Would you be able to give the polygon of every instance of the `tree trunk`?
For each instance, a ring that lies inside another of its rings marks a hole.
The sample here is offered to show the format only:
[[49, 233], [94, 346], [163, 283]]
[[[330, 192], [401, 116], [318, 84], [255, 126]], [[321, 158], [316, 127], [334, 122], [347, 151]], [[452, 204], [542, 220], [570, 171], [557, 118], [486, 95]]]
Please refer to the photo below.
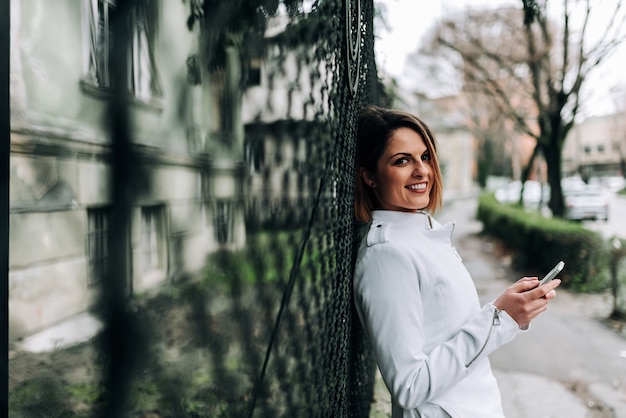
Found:
[[521, 184], [520, 194], [518, 204], [523, 206], [524, 202], [523, 195], [524, 197], [524, 188], [525, 184], [529, 177], [535, 160], [537, 156], [540, 152], [542, 148], [538, 142], [535, 146], [527, 164], [522, 171], [520, 180]]
[[547, 165], [548, 183], [550, 187], [550, 195], [549, 206], [554, 217], [563, 217], [565, 213], [565, 208], [561, 185], [561, 154], [560, 139], [551, 138], [546, 146], [544, 144], [544, 155]]

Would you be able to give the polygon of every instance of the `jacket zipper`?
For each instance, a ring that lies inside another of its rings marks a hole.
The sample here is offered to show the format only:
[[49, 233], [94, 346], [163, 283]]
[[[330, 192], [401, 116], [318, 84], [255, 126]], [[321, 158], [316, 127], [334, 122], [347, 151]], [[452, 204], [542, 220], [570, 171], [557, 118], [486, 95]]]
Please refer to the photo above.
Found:
[[475, 357], [471, 359], [469, 363], [466, 364], [466, 368], [468, 368], [475, 362], [485, 349], [493, 333], [495, 326], [500, 326], [500, 320], [499, 315], [501, 311], [499, 309], [495, 308], [492, 319], [492, 321], [487, 338], [481, 348], [478, 352]]

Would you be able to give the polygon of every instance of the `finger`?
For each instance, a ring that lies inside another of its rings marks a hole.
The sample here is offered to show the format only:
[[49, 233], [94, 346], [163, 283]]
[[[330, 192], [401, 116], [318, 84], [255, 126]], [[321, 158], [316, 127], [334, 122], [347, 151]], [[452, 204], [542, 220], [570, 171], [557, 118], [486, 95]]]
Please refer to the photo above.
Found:
[[554, 279], [548, 284], [552, 286], [552, 289], [555, 289], [560, 286], [562, 282], [561, 279]]
[[544, 298], [540, 299], [534, 300], [530, 302], [527, 310], [523, 316], [519, 323], [529, 323], [547, 309], [548, 301]]
[[534, 288], [538, 286], [539, 281], [537, 277], [534, 277], [530, 278], [525, 278], [521, 279], [512, 286], [511, 288], [514, 292], [519, 293], [527, 291]]
[[541, 286], [542, 289], [545, 290], [546, 294], [551, 291], [557, 288], [561, 284], [561, 280], [559, 279], [555, 279], [546, 284]]
[[537, 317], [538, 316], [542, 313], [546, 311], [548, 308], [548, 304], [546, 300], [547, 299], [540, 299], [543, 300], [545, 302], [537, 307], [533, 312], [533, 318]]
[[[546, 297], [549, 293], [558, 287], [561, 283], [561, 279], [555, 279], [547, 283], [532, 290], [531, 296], [537, 298], [542, 298]], [[550, 296], [553, 298], [555, 295]]]
[[554, 298], [555, 296], [556, 298], [556, 291], [555, 289], [561, 284], [561, 280], [559, 279], [554, 279], [556, 280], [551, 280], [553, 281], [545, 286], [551, 289], [546, 293], [545, 298], [549, 300]]

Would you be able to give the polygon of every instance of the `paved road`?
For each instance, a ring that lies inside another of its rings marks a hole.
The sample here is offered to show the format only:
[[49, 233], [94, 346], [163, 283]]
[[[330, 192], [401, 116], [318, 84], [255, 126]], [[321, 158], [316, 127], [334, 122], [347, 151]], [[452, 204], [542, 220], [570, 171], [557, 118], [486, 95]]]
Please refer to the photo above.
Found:
[[[603, 295], [578, 295], [559, 289], [557, 298], [550, 304], [550, 309], [534, 321], [529, 331], [492, 354], [491, 361], [502, 392], [503, 404], [507, 418], [626, 418], [626, 339], [607, 326], [604, 321], [610, 310], [610, 299]], [[446, 209], [436, 217], [442, 222], [456, 220], [454, 242], [475, 282], [482, 302], [492, 300], [503, 290], [523, 274], [512, 270], [509, 259], [496, 255], [491, 241], [475, 235], [481, 231], [481, 224], [473, 219], [476, 208], [476, 199], [457, 199], [446, 203]], [[389, 396], [380, 380], [376, 390], [376, 402], [373, 406], [371, 418], [389, 417]]]

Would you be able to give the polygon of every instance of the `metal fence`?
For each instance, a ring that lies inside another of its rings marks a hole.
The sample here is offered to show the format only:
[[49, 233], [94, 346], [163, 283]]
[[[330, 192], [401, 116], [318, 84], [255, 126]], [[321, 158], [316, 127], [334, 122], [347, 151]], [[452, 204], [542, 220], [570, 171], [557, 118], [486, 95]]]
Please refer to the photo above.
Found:
[[[219, 243], [230, 242], [229, 211], [242, 210], [244, 223], [233, 229], [246, 232], [244, 247], [223, 246], [209, 255], [202, 273], [171, 278], [155, 292], [129, 297], [128, 285], [132, 259], [124, 242], [130, 231], [135, 197], [151, 184], [148, 167], [132, 135], [131, 120], [123, 89], [128, 63], [125, 53], [112, 57], [111, 86], [116, 93], [109, 98], [107, 122], [111, 142], [109, 164], [111, 199], [108, 215], [107, 277], [92, 310], [105, 324], [95, 339], [44, 356], [15, 355], [10, 361], [9, 417], [368, 417], [372, 395], [375, 366], [352, 304], [351, 283], [358, 233], [352, 210], [356, 116], [363, 103], [380, 103], [383, 98], [376, 75], [373, 47], [373, 1], [325, 0], [311, 3], [298, 1], [278, 2], [189, 0], [189, 30], [198, 30], [203, 50], [188, 63], [193, 84], [193, 67], [205, 65], [215, 74], [227, 67], [228, 50], [234, 50], [241, 64], [241, 75], [230, 91], [225, 84], [220, 96], [222, 135], [214, 135], [211, 140], [224, 142], [240, 127], [246, 139], [241, 152], [245, 184], [239, 198], [226, 203], [205, 198], [212, 209]], [[246, 123], [230, 112], [249, 85], [257, 82], [259, 60], [266, 62], [270, 81], [261, 109], [273, 109], [282, 104], [286, 111], [280, 119], [259, 115]], [[146, 2], [118, 1], [112, 43], [119, 46], [131, 41], [127, 22], [136, 18], [135, 6]], [[277, 14], [288, 21], [277, 36], [264, 37]], [[287, 96], [276, 97], [273, 87], [288, 78]], [[286, 165], [284, 149], [295, 149]]]

